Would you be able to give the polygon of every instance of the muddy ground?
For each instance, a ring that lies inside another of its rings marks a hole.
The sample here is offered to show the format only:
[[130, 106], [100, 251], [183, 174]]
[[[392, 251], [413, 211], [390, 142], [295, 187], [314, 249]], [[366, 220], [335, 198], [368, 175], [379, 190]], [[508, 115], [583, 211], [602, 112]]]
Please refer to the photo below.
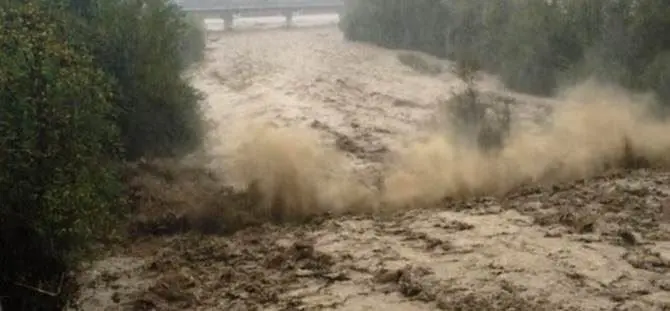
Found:
[[[219, 161], [187, 168], [165, 163], [141, 163], [131, 169], [131, 180], [141, 205], [129, 227], [130, 239], [102, 259], [83, 269], [78, 304], [81, 310], [523, 310], [670, 310], [670, 173], [652, 169], [610, 171], [589, 169], [597, 158], [608, 156], [610, 145], [589, 149], [590, 145], [607, 139], [609, 122], [602, 135], [574, 143], [587, 153], [566, 157], [565, 167], [590, 178], [577, 181], [519, 185], [495, 197], [462, 195], [448, 182], [459, 175], [475, 190], [490, 178], [503, 185], [508, 175], [489, 176], [482, 169], [444, 173], [443, 177], [406, 185], [410, 197], [432, 186], [450, 185], [451, 193], [431, 192], [455, 198], [411, 208], [323, 210], [296, 218], [271, 210], [257, 210], [258, 198], [252, 191], [239, 193], [222, 181]], [[239, 119], [272, 120], [276, 126], [297, 126], [319, 132], [321, 144], [339, 151], [365, 186], [382, 177], [386, 156], [407, 142], [418, 129], [431, 127], [440, 100], [464, 87], [448, 69], [449, 63], [435, 60], [441, 69], [422, 73], [404, 63], [398, 53], [362, 44], [344, 42], [335, 26], [310, 29], [276, 30], [211, 36], [208, 57], [193, 82], [208, 95], [208, 116], [219, 125], [209, 146], [209, 156], [231, 157], [217, 140], [232, 140], [228, 126]], [[295, 156], [274, 161], [292, 162], [291, 170], [257, 171], [255, 178], [302, 178], [300, 167], [321, 164], [333, 168], [308, 147], [296, 143], [249, 150], [250, 165], [266, 165], [261, 159], [271, 151]], [[548, 113], [548, 102], [505, 91], [485, 76], [479, 90], [497, 96], [514, 98], [519, 120], [534, 120]], [[316, 179], [302, 181], [301, 188], [282, 197], [282, 205], [307, 190], [324, 191]], [[545, 152], [508, 162], [518, 166], [542, 162]], [[338, 198], [359, 195], [339, 186], [338, 192], [324, 192]], [[568, 138], [593, 132], [589, 127], [581, 133], [563, 132]], [[439, 173], [440, 166], [428, 166], [423, 173]], [[514, 170], [509, 179], [530, 177]], [[481, 174], [471, 180], [460, 175], [469, 172]]]

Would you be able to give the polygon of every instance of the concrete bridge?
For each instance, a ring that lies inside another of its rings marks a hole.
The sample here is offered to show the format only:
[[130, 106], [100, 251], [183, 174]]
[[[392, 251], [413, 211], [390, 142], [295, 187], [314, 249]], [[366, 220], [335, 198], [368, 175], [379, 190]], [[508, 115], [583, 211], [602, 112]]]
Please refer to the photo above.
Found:
[[283, 15], [286, 19], [286, 27], [292, 27], [294, 14], [314, 14], [341, 13], [344, 8], [344, 0], [177, 0], [176, 3], [181, 6], [185, 12], [202, 20], [210, 18], [219, 18], [224, 20], [224, 30], [232, 30], [234, 27], [234, 17], [252, 17]]

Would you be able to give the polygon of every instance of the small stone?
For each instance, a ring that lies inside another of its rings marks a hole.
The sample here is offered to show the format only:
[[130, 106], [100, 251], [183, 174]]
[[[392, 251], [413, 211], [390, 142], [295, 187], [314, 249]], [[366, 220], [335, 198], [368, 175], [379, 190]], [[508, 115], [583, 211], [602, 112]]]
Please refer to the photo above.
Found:
[[661, 203], [661, 219], [663, 222], [670, 223], [670, 198], [668, 199]]
[[642, 243], [642, 238], [640, 234], [631, 230], [623, 229], [618, 232], [619, 237], [621, 237], [624, 242], [630, 245], [638, 245]]
[[121, 301], [119, 292], [114, 292], [111, 297], [111, 299], [113, 302], [118, 304]]
[[501, 213], [502, 209], [500, 205], [496, 204], [497, 205], [493, 205], [486, 208], [486, 212], [492, 214], [497, 214]]
[[580, 242], [587, 243], [595, 243], [600, 242], [602, 241], [602, 237], [600, 235], [594, 234], [582, 234], [584, 235], [580, 235], [576, 240]]
[[562, 228], [556, 227], [555, 228], [551, 228], [545, 233], [545, 237], [552, 238], [558, 238], [563, 236], [563, 232]]
[[670, 279], [664, 279], [656, 281], [656, 285], [657, 287], [665, 291], [670, 291]]
[[312, 276], [316, 273], [314, 271], [305, 269], [298, 269], [295, 273], [296, 276], [301, 277], [307, 277]]
[[337, 272], [333, 272], [323, 275], [323, 277], [329, 280], [334, 281], [343, 281], [350, 280], [350, 277], [344, 272], [341, 271]]
[[394, 270], [382, 269], [377, 273], [375, 277], [375, 281], [379, 283], [394, 283], [398, 282], [399, 279], [402, 274], [403, 273], [399, 270]]
[[520, 212], [532, 212], [536, 211], [541, 210], [543, 209], [544, 205], [542, 202], [536, 201], [534, 202], [529, 202], [522, 205], [520, 209]]

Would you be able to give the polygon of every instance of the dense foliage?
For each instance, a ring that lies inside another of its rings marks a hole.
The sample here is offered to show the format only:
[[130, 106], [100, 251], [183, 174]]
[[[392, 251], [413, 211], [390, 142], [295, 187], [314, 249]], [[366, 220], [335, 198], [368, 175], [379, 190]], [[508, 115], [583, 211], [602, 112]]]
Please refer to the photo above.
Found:
[[588, 76], [594, 76], [638, 90], [654, 90], [666, 101], [670, 100], [670, 62], [670, 37], [664, 34], [670, 31], [670, 7], [664, 0], [559, 0], [555, 1], [511, 0], [492, 1], [488, 0], [351, 0], [340, 25], [348, 39], [373, 42], [388, 47], [415, 49], [455, 60], [478, 61], [484, 69], [497, 73], [508, 86], [517, 90], [549, 96], [562, 83], [570, 83]]
[[0, 209], [0, 245], [2, 276], [5, 280], [21, 281], [30, 284], [53, 277], [52, 272], [62, 270], [70, 263], [69, 259], [84, 247], [86, 241], [96, 237], [116, 203], [119, 187], [114, 168], [117, 153], [118, 135], [114, 121], [110, 79], [94, 63], [84, 48], [68, 43], [65, 22], [41, 11], [35, 4], [3, 7], [0, 13], [3, 23], [0, 33], [0, 47], [3, 52], [0, 62], [0, 162], [0, 194], [2, 205]]
[[199, 146], [202, 135], [199, 95], [183, 76], [184, 71], [203, 54], [204, 44], [203, 35], [188, 24], [181, 10], [163, 0], [2, 0], [0, 4], [0, 171], [0, 292], [4, 308], [50, 309], [63, 302], [65, 292], [59, 293], [63, 276], [77, 265], [94, 243], [109, 234], [116, 221], [125, 211], [124, 188], [119, 169], [123, 162], [141, 157], [176, 155], [191, 151]]
[[193, 34], [191, 26], [176, 6], [166, 4], [165, 0], [133, 1], [99, 1], [98, 6], [98, 13], [91, 17], [89, 23], [96, 26], [90, 33], [87, 41], [90, 45], [97, 63], [111, 76], [117, 81], [116, 102], [120, 112], [118, 124], [127, 158], [134, 159], [145, 156], [171, 156], [187, 152], [200, 145], [203, 131], [198, 103], [200, 95], [181, 75], [194, 59], [185, 59], [183, 42]]

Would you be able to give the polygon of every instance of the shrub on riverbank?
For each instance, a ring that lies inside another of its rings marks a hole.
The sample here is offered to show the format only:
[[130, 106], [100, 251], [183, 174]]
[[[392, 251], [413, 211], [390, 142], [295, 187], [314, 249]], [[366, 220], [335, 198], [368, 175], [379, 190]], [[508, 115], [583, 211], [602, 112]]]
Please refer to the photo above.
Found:
[[476, 83], [479, 64], [472, 62], [459, 62], [454, 70], [455, 75], [467, 85], [464, 91], [454, 96], [440, 105], [441, 112], [448, 118], [446, 123], [449, 127], [450, 132], [453, 136], [454, 141], [458, 142], [464, 146], [473, 147], [486, 154], [494, 154], [502, 149], [510, 135], [512, 120], [512, 115], [509, 102], [498, 102], [489, 98], [478, 90]]
[[349, 39], [376, 43], [388, 47], [419, 50], [458, 61], [478, 61], [485, 70], [499, 74], [506, 85], [514, 89], [535, 94], [550, 95], [561, 84], [592, 76], [639, 90], [655, 90], [665, 101], [670, 100], [667, 81], [670, 71], [663, 61], [670, 50], [670, 40], [657, 36], [670, 30], [670, 7], [662, 0], [625, 1], [621, 0], [564, 0], [558, 1], [510, 0], [495, 1], [481, 0], [416, 0], [411, 2], [398, 0], [353, 0], [348, 2], [340, 27]]
[[[0, 277], [4, 290], [24, 284], [35, 287], [42, 283], [58, 284], [57, 280], [86, 247], [89, 241], [100, 237], [108, 226], [117, 206], [121, 185], [117, 179], [115, 167], [118, 162], [118, 132], [113, 120], [112, 81], [96, 66], [92, 58], [81, 45], [69, 43], [66, 31], [68, 23], [44, 11], [37, 4], [29, 3], [25, 5], [5, 5], [0, 12], [4, 24], [0, 31], [0, 44], [3, 54], [0, 58], [0, 175], [0, 252], [2, 270]], [[18, 306], [4, 304], [11, 309]]]
[[[61, 287], [68, 274], [88, 253], [94, 243], [112, 232], [117, 220], [126, 212], [124, 185], [119, 170], [124, 161], [144, 157], [181, 155], [199, 147], [203, 134], [198, 92], [183, 77], [183, 71], [196, 60], [205, 43], [192, 45], [193, 36], [203, 37], [187, 23], [179, 9], [164, 0], [115, 1], [81, 0], [11, 0], [0, 3], [0, 16], [4, 24], [0, 29], [0, 129], [0, 279], [0, 293], [4, 307], [13, 310], [50, 310], [63, 303], [69, 291]], [[193, 50], [185, 57], [186, 45]]]
[[[200, 145], [204, 130], [199, 105], [200, 95], [183, 76], [183, 72], [199, 57], [194, 55], [204, 51], [204, 44], [195, 46], [190, 45], [202, 36], [187, 20], [178, 7], [170, 4], [164, 0], [145, 0], [141, 1], [95, 1], [98, 13], [88, 19], [87, 24], [92, 26], [83, 29], [97, 64], [117, 82], [115, 102], [119, 113], [118, 123], [127, 160], [133, 160], [142, 157], [182, 155], [191, 151]], [[189, 45], [193, 49], [185, 59], [185, 45]]]

